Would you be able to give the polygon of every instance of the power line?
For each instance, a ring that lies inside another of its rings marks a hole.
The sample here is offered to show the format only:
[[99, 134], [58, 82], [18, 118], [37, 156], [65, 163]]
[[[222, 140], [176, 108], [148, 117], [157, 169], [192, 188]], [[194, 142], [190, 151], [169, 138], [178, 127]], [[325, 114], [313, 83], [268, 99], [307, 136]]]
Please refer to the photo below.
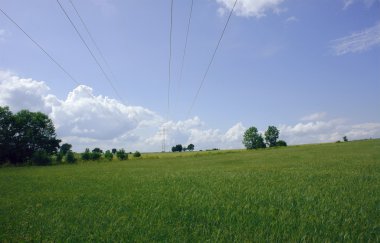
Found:
[[72, 1], [73, 0], [69, 0], [69, 1], [76, 13], [85, 29], [87, 33], [90, 38], [91, 41], [95, 47], [99, 54], [103, 62], [105, 63], [113, 78], [116, 80], [114, 73], [113, 73], [111, 68], [108, 62], [104, 56], [102, 52], [96, 42], [89, 30], [83, 19], [79, 13], [79, 12]]
[[42, 46], [29, 35], [24, 29], [13, 20], [4, 10], [0, 8], [0, 11], [15, 25], [32, 41], [49, 59], [61, 69], [72, 81], [78, 85], [82, 85], [63, 67], [63, 66], [45, 50]]
[[201, 83], [193, 100], [189, 110], [187, 116], [190, 116], [190, 114], [195, 103], [199, 95], [201, 89], [203, 85], [210, 68], [215, 57], [217, 51], [220, 45], [221, 41], [223, 37], [229, 22], [235, 7], [238, 0], [235, 0], [235, 2], [230, 12], [227, 20], [223, 30], [219, 39], [216, 47], [211, 58], [206, 70], [203, 76]]
[[[172, 37], [173, 17], [173, 0], [171, 0], [170, 13], [170, 22], [169, 41], [169, 54], [168, 73], [168, 80], [167, 99], [167, 115], [166, 120], [167, 122], [169, 118], [170, 108], [170, 97], [171, 77], [171, 71], [172, 51]], [[164, 153], [166, 150], [166, 130], [164, 126], [163, 131], [163, 145]]]
[[189, 33], [191, 20], [192, 16], [193, 4], [193, 0], [191, 0], [191, 3], [189, 16], [188, 20], [186, 36], [184, 49], [181, 63], [180, 76], [178, 84], [178, 86], [180, 86], [182, 79], [183, 69], [186, 53], [187, 48], [188, 40]]
[[124, 101], [123, 100], [117, 91], [112, 82], [104, 70], [102, 66], [97, 59], [94, 54], [91, 50], [82, 36], [76, 26], [71, 19], [63, 7], [59, 0], [56, 0], [60, 7], [60, 8], [67, 18], [73, 27], [83, 43], [86, 47], [89, 52], [96, 63], [104, 76], [118, 98], [122, 101]]

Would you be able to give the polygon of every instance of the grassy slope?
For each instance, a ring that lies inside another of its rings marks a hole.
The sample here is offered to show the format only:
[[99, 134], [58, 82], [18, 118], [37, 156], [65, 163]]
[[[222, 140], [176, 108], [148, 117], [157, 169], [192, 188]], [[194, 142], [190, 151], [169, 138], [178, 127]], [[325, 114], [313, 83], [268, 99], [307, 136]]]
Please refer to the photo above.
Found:
[[380, 241], [380, 139], [337, 144], [308, 145], [258, 151], [220, 152], [205, 156], [199, 155], [176, 158], [172, 155], [162, 159], [148, 159], [117, 162], [104, 162], [73, 165], [42, 167], [0, 168], [0, 241], [38, 240], [67, 241], [100, 240], [163, 241], [217, 241], [278, 240], [282, 241], [313, 240]]

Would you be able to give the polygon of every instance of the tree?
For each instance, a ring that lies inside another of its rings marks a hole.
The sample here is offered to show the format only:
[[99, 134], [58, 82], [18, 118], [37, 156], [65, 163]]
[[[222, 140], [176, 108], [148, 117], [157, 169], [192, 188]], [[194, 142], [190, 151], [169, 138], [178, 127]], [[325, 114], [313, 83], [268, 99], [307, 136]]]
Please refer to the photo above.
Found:
[[176, 152], [176, 147], [174, 146], [171, 148], [172, 152]]
[[110, 150], [107, 150], [104, 155], [105, 158], [110, 161], [113, 159], [113, 153], [110, 152]]
[[38, 151], [34, 152], [31, 158], [31, 161], [33, 165], [51, 165], [52, 162], [51, 157], [46, 153], [48, 152], [40, 150], [42, 151]]
[[276, 144], [276, 146], [280, 147], [281, 146], [287, 146], [287, 143], [283, 140], [278, 140]]
[[193, 151], [195, 146], [193, 144], [189, 144], [187, 148], [189, 151]]
[[182, 152], [183, 150], [183, 148], [181, 144], [177, 144], [176, 146], [172, 147], [172, 152]]
[[63, 153], [61, 154], [66, 155], [67, 152], [71, 151], [72, 145], [67, 143], [65, 143], [61, 145], [60, 148], [60, 153]]
[[76, 162], [76, 159], [73, 152], [72, 151], [68, 151], [65, 156], [65, 161], [68, 163], [72, 164]]
[[343, 139], [344, 142], [348, 142], [348, 140], [347, 136], [344, 136]]
[[81, 154], [81, 156], [82, 160], [86, 160], [86, 161], [91, 159], [91, 154], [89, 148], [86, 148], [84, 153]]
[[116, 154], [117, 150], [118, 149], [114, 148], [112, 150], [112, 154]]
[[252, 149], [265, 148], [266, 146], [264, 142], [264, 140], [262, 136], [258, 131], [256, 127], [250, 127], [245, 131], [242, 142], [247, 149]]
[[98, 153], [102, 154], [104, 152], [99, 148], [95, 148], [91, 151], [94, 153]]
[[117, 151], [116, 155], [119, 160], [124, 160], [128, 159], [128, 154], [126, 153], [124, 149], [121, 149]]
[[141, 157], [141, 153], [139, 151], [135, 151], [133, 155], [133, 157], [137, 157], [135, 158]]
[[14, 115], [10, 112], [8, 107], [0, 107], [0, 147], [1, 155], [0, 157], [1, 161], [9, 161], [14, 164], [19, 163], [24, 163], [31, 159], [34, 153], [39, 152], [44, 152], [49, 156], [54, 153], [56, 153], [59, 146], [60, 140], [56, 138], [55, 129], [52, 121], [48, 116], [40, 112], [31, 112], [27, 110], [22, 110]]
[[269, 147], [272, 147], [276, 146], [276, 143], [279, 136], [279, 130], [274, 126], [269, 126], [266, 132], [265, 133], [265, 140], [266, 142]]

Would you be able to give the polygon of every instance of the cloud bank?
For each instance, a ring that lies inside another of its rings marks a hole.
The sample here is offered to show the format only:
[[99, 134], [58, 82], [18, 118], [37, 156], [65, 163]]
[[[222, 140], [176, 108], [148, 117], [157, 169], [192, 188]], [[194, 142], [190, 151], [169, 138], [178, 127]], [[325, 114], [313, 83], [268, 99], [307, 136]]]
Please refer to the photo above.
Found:
[[[58, 137], [65, 142], [71, 143], [75, 151], [82, 151], [86, 148], [102, 147], [102, 149], [125, 148], [129, 151], [139, 150], [144, 152], [155, 151], [161, 151], [165, 129], [167, 150], [176, 144], [186, 145], [191, 143], [195, 144], [197, 150], [214, 148], [227, 149], [236, 149], [243, 148], [242, 139], [244, 132], [248, 127], [239, 122], [225, 131], [208, 127], [198, 116], [182, 121], [168, 121], [164, 123], [163, 117], [153, 111], [140, 106], [125, 105], [114, 99], [95, 94], [91, 87], [81, 85], [70, 91], [65, 99], [58, 99], [51, 91], [44, 81], [39, 81], [28, 78], [22, 78], [9, 72], [0, 70], [0, 106], [9, 106], [14, 113], [22, 109], [44, 112], [49, 115], [55, 125]], [[316, 143], [323, 142], [334, 142], [346, 135], [350, 140], [374, 137], [380, 137], [380, 123], [349, 124], [343, 119], [326, 119], [327, 114], [323, 111], [302, 117], [300, 122], [294, 125], [281, 124], [277, 125], [280, 131], [280, 139], [284, 139], [290, 144]]]

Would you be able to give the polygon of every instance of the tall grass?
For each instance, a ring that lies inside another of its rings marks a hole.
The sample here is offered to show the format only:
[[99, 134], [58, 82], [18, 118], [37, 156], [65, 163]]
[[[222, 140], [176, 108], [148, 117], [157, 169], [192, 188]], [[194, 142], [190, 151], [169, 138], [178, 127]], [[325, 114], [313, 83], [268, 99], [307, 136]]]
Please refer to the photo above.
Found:
[[380, 242], [380, 139], [348, 143], [299, 146], [277, 149], [248, 151], [172, 154], [160, 159], [149, 158], [134, 160], [44, 167], [0, 168], [0, 241], [178, 241], [222, 241], [227, 242], [260, 241], [349, 241]]

